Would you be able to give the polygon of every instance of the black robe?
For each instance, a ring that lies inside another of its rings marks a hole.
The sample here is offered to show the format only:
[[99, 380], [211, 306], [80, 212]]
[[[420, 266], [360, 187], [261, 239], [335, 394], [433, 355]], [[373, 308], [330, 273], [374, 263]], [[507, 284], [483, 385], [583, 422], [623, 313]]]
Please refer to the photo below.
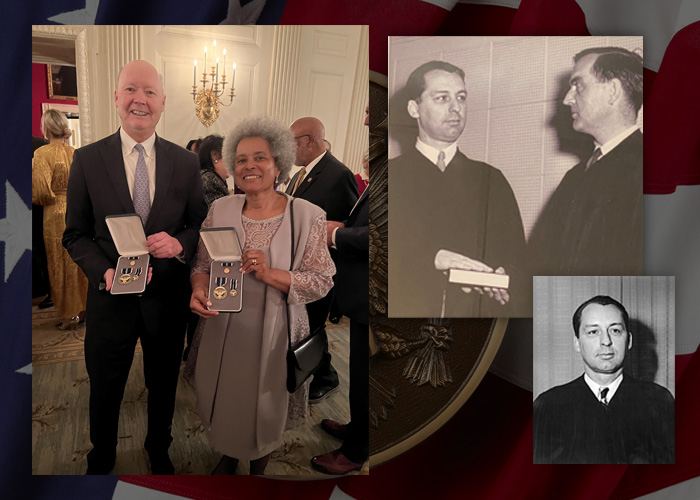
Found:
[[587, 385], [582, 376], [567, 384], [555, 387], [541, 394], [534, 402], [534, 464], [566, 463], [571, 464], [659, 464], [674, 463], [674, 399], [667, 389], [652, 382], [640, 381], [625, 374], [617, 391], [606, 408]]
[[[443, 292], [446, 293], [445, 317], [492, 317], [529, 316], [531, 312], [531, 291], [522, 281], [525, 254], [525, 238], [519, 209], [511, 187], [501, 172], [488, 164], [471, 160], [458, 151], [443, 173], [416, 149], [412, 149], [405, 154], [389, 162], [388, 202], [389, 206], [389, 315], [393, 317], [439, 317], [442, 308]], [[486, 296], [473, 291], [469, 294], [462, 291], [459, 285], [448, 283], [446, 275], [435, 269], [434, 260], [439, 249], [447, 249], [480, 261], [493, 268], [503, 267], [511, 279], [509, 290], [511, 299], [505, 306]]]
[[529, 245], [534, 275], [590, 276], [607, 275], [643, 275], [643, 159], [642, 148], [643, 138], [640, 131], [635, 132], [586, 170], [586, 160], [568, 171], [543, 210], [530, 236]]

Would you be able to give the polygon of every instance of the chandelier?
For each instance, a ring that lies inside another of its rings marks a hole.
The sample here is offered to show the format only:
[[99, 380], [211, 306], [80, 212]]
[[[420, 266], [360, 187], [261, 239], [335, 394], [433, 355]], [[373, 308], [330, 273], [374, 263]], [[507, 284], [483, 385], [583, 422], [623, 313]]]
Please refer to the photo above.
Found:
[[[211, 67], [211, 73], [207, 73], [207, 46], [204, 47], [204, 70], [201, 81], [202, 85], [201, 89], [197, 91], [197, 59], [194, 60], [194, 71], [192, 91], [193, 102], [196, 104], [195, 113], [202, 124], [208, 127], [218, 119], [219, 113], [219, 106], [230, 106], [235, 96], [234, 88], [236, 65], [235, 61], [233, 64], [233, 72], [230, 84], [229, 104], [222, 102], [220, 98], [224, 96], [227, 83], [226, 78], [226, 49], [223, 49], [223, 72], [219, 76], [219, 58], [216, 52], [216, 40], [213, 41], [215, 63]], [[207, 77], [211, 77], [210, 81]], [[210, 84], [209, 88], [206, 84]]]

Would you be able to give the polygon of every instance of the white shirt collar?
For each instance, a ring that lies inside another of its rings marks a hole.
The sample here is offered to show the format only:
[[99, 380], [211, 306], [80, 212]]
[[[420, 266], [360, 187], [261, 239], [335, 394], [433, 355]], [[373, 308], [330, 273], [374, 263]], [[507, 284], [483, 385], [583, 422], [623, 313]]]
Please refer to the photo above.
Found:
[[[123, 154], [126, 155], [131, 154], [137, 142], [126, 133], [123, 128], [120, 128], [120, 134]], [[140, 143], [144, 148], [146, 156], [152, 157], [155, 143], [156, 133], [155, 135], [155, 131], [149, 138], [144, 141]]]
[[305, 176], [308, 176], [311, 171], [315, 165], [319, 163], [322, 158], [323, 158], [327, 151], [324, 151], [323, 153], [310, 162], [309, 163], [308, 165], [304, 167], [305, 169]]
[[602, 386], [598, 384], [594, 381], [586, 374], [584, 374], [584, 380], [595, 396], [599, 399], [599, 392], [602, 387], [607, 387], [609, 390], [607, 397], [608, 402], [610, 402], [618, 389], [622, 381], [623, 377], [623, 372], [611, 383], [606, 386]]
[[606, 155], [616, 147], [628, 137], [634, 133], [638, 129], [639, 129], [638, 125], [633, 125], [635, 126], [630, 127], [606, 142], [607, 143], [601, 144], [595, 143], [595, 145], [601, 149], [602, 156]]
[[[440, 150], [429, 145], [417, 138], [415, 146], [418, 151], [434, 164], [437, 166]], [[447, 166], [452, 160], [456, 154], [457, 150], [457, 145], [456, 142], [449, 145], [446, 149], [442, 150], [445, 154], [445, 165]]]

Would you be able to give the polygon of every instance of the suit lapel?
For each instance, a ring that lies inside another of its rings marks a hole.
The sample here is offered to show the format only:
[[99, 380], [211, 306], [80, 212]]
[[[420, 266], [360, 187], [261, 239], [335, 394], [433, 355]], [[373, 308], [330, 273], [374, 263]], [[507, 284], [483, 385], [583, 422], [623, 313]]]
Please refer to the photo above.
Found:
[[317, 182], [319, 177], [321, 177], [327, 161], [328, 161], [328, 153], [326, 153], [319, 162], [315, 165], [311, 171], [302, 182], [295, 194], [295, 197], [301, 197], [306, 190], [310, 188], [310, 186]]
[[102, 158], [109, 177], [113, 185], [114, 190], [126, 213], [131, 213], [135, 212], [126, 177], [119, 130], [114, 135], [109, 138], [101, 152]]
[[155, 147], [156, 145], [156, 186], [153, 203], [150, 211], [146, 228], [150, 226], [153, 220], [157, 219], [158, 215], [165, 204], [169, 187], [172, 180], [174, 169], [174, 165], [171, 160], [167, 145], [164, 142], [159, 136], [156, 136]]

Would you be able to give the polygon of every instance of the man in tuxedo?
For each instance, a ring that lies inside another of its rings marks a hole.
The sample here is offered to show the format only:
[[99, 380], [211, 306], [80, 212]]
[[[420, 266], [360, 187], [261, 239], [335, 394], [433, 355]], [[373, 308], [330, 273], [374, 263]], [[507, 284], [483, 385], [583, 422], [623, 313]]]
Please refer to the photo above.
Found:
[[[336, 299], [339, 310], [350, 319], [350, 382], [349, 393], [351, 420], [349, 424], [344, 424], [328, 419], [322, 420], [321, 427], [331, 435], [344, 441], [339, 449], [312, 458], [311, 462], [313, 467], [322, 472], [335, 475], [341, 475], [361, 469], [368, 457], [369, 449], [369, 407], [368, 398], [369, 340], [368, 312], [369, 296], [368, 262], [369, 258], [369, 189], [365, 189], [345, 222], [327, 221], [327, 242], [329, 247], [337, 249], [336, 268]], [[369, 125], [368, 105], [365, 114], [365, 126]]]
[[[322, 208], [326, 213], [327, 220], [336, 221], [345, 221], [358, 198], [357, 184], [352, 172], [326, 150], [324, 142], [325, 130], [321, 121], [314, 117], [305, 117], [297, 120], [289, 127], [297, 143], [296, 164], [303, 168], [292, 177], [286, 192], [292, 196], [304, 199]], [[331, 366], [331, 354], [325, 351], [322, 365], [314, 375], [309, 390], [309, 401], [315, 404], [337, 389], [339, 385], [337, 371]], [[325, 324], [334, 292], [332, 289], [327, 296], [307, 305], [311, 332], [321, 329], [317, 334], [325, 335]], [[330, 254], [335, 262], [337, 257], [337, 250], [330, 248]]]
[[[416, 68], [408, 78], [405, 89], [407, 113], [418, 123], [418, 135], [414, 146], [389, 162], [388, 198], [389, 208], [389, 267], [388, 271], [389, 315], [393, 317], [492, 317], [528, 315], [529, 295], [520, 278], [524, 261], [525, 238], [519, 209], [512, 189], [501, 171], [488, 164], [470, 159], [459, 150], [457, 143], [466, 125], [467, 93], [462, 69], [443, 61], [429, 61]], [[448, 282], [450, 270], [477, 271], [486, 279], [493, 274], [508, 274], [510, 279], [509, 287], [475, 286]]]
[[642, 58], [635, 53], [615, 47], [585, 49], [574, 57], [575, 62], [563, 104], [570, 108], [573, 130], [593, 138], [592, 154], [567, 172], [542, 212], [532, 232], [529, 243], [534, 275], [640, 275], [643, 270], [643, 157], [642, 150], [643, 138], [637, 124], [637, 116], [642, 104], [643, 90], [643, 73]]
[[534, 463], [638, 464], [645, 463], [674, 463], [674, 398], [667, 389], [652, 382], [635, 379], [622, 371], [627, 351], [632, 348], [633, 338], [629, 328], [629, 316], [623, 304], [608, 296], [595, 296], [581, 304], [573, 314], [574, 349], [582, 355], [584, 374], [570, 383], [555, 387], [539, 395], [534, 403]]
[[[148, 430], [145, 444], [154, 474], [173, 474], [174, 470], [168, 454], [177, 383], [190, 295], [188, 262], [196, 251], [199, 227], [207, 212], [197, 158], [186, 150], [157, 136], [154, 131], [165, 105], [162, 78], [149, 62], [137, 60], [126, 64], [120, 72], [114, 98], [122, 126], [115, 134], [76, 150], [68, 184], [66, 226], [63, 243], [74, 261], [82, 268], [90, 282], [87, 301], [85, 359], [90, 381], [90, 437], [93, 447], [88, 456], [88, 474], [108, 474], [115, 465], [119, 411], [137, 341], [142, 345], [145, 384], [148, 390]], [[119, 255], [104, 217], [138, 212], [144, 226], [148, 251], [151, 257], [152, 278], [143, 294], [110, 294]]]

